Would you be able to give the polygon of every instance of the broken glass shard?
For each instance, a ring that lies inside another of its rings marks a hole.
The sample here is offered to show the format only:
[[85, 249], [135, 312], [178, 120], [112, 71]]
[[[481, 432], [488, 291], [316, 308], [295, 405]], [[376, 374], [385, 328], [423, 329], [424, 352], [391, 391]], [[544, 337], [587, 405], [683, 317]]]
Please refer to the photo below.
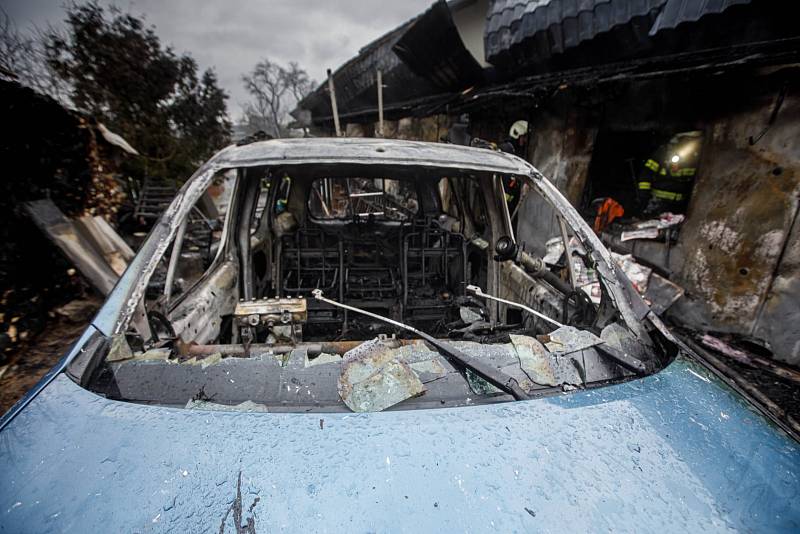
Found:
[[418, 396], [425, 392], [424, 385], [408, 364], [397, 356], [396, 352], [376, 339], [364, 343], [345, 353], [341, 374], [338, 381], [338, 391], [344, 403], [354, 412], [370, 412], [381, 411], [407, 399]]

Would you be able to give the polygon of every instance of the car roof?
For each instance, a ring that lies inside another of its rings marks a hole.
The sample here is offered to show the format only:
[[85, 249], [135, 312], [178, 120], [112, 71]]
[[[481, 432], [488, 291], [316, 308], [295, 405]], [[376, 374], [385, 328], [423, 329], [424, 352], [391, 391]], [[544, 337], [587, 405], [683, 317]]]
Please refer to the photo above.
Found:
[[372, 138], [299, 138], [295, 139], [275, 139], [230, 146], [218, 153], [210, 162], [225, 167], [235, 167], [269, 165], [330, 164], [417, 166], [432, 168], [469, 170], [481, 172], [494, 172], [508, 174], [529, 174], [533, 168], [526, 161], [513, 155], [488, 149], [461, 146], [452, 144]]

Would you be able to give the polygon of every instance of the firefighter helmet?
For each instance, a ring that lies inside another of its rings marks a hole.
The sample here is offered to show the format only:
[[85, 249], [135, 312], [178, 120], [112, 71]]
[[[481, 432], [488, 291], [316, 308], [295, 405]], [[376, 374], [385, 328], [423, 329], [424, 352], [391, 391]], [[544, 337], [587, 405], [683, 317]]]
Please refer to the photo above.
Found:
[[520, 136], [528, 134], [528, 122], [524, 120], [518, 120], [512, 124], [509, 132], [509, 136], [514, 139], [518, 139]]

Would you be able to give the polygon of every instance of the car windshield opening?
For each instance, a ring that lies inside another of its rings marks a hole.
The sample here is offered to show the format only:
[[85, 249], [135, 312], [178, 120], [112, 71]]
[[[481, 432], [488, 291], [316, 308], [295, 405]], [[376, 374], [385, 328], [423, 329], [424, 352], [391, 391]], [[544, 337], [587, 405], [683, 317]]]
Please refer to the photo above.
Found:
[[[186, 216], [175, 224], [175, 237], [149, 280], [140, 318], [110, 340], [107, 354], [90, 377], [91, 389], [120, 400], [195, 408], [247, 411], [373, 411], [485, 404], [576, 390], [630, 379], [656, 369], [660, 361], [652, 341], [635, 328], [607, 292], [617, 286], [604, 283], [603, 257], [575, 231], [564, 230], [572, 263], [562, 257], [546, 259], [546, 250], [516, 240], [505, 188], [510, 178], [499, 172], [482, 172], [414, 166], [360, 166], [312, 164], [229, 169], [219, 172], [194, 206], [183, 206]], [[593, 300], [570, 276], [577, 263], [598, 271], [601, 297]], [[528, 176], [514, 176], [524, 195], [537, 196], [558, 217], [563, 217]]]

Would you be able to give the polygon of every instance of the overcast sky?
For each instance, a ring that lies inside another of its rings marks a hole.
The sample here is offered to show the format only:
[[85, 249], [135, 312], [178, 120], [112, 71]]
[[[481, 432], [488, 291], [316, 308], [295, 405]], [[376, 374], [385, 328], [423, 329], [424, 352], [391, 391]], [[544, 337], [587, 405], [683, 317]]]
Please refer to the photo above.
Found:
[[[217, 71], [221, 86], [229, 93], [228, 112], [236, 120], [247, 97], [241, 83], [241, 75], [250, 70], [259, 59], [266, 57], [283, 64], [296, 60], [317, 82], [323, 80], [327, 68], [336, 68], [372, 40], [426, 9], [434, 0], [115, 0], [99, 0], [102, 5], [115, 5], [136, 14], [144, 14], [147, 22], [154, 25], [162, 43], [171, 45], [179, 53], [188, 52], [197, 60], [201, 69], [212, 67]], [[44, 28], [47, 24], [60, 25], [64, 18], [64, 0], [2, 0], [3, 7], [21, 30], [33, 24]]]

